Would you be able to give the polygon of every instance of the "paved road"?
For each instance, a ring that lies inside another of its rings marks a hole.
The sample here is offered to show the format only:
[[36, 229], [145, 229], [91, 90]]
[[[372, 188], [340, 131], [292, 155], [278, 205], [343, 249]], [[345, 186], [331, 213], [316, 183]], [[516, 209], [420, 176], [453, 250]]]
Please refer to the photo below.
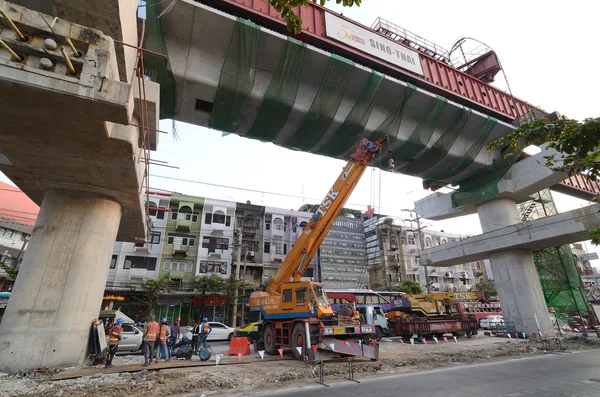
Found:
[[335, 383], [335, 378], [325, 379], [331, 384], [329, 388], [314, 384], [298, 389], [275, 393], [267, 393], [271, 397], [310, 397], [324, 395], [328, 397], [375, 396], [448, 397], [458, 396], [497, 397], [543, 396], [560, 397], [591, 396], [600, 397], [600, 351], [572, 354], [553, 354], [532, 358], [506, 361], [498, 363], [471, 365], [375, 379], [365, 380], [358, 384], [348, 381]]

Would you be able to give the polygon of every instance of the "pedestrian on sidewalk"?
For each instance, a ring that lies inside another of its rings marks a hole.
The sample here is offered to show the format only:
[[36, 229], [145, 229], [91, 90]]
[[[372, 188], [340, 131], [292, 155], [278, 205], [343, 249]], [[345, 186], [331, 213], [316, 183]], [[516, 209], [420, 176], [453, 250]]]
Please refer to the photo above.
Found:
[[158, 335], [159, 331], [159, 324], [155, 320], [154, 315], [150, 315], [149, 319], [144, 328], [144, 346], [143, 344], [144, 359], [145, 361], [143, 365], [147, 366], [151, 364], [154, 357], [154, 351], [156, 339]]
[[106, 360], [106, 368], [113, 367], [112, 362], [116, 353], [120, 340], [121, 342], [122, 334], [123, 330], [121, 325], [123, 322], [123, 318], [118, 318], [115, 323], [115, 325], [111, 328], [109, 333], [108, 348], [108, 354]]
[[156, 350], [155, 355], [159, 360], [161, 358], [168, 362], [169, 359], [169, 352], [167, 346], [167, 338], [170, 337], [170, 329], [168, 325], [168, 321], [166, 317], [162, 319], [155, 350]]

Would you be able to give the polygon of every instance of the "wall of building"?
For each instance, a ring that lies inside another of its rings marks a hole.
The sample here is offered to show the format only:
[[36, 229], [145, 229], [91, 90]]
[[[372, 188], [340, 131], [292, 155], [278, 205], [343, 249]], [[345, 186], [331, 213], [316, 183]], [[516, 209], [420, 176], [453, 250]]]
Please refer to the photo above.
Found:
[[225, 278], [231, 276], [231, 267], [234, 249], [234, 234], [236, 218], [236, 203], [206, 198], [204, 202], [204, 208], [201, 223], [201, 244], [198, 254], [198, 265], [196, 273], [197, 276], [209, 276], [215, 274], [219, 275]]
[[321, 275], [321, 281], [326, 288], [344, 289], [355, 288], [363, 288], [369, 286], [369, 273], [366, 266], [365, 251], [365, 237], [363, 221], [360, 219], [338, 216], [320, 248], [319, 257], [319, 267]]

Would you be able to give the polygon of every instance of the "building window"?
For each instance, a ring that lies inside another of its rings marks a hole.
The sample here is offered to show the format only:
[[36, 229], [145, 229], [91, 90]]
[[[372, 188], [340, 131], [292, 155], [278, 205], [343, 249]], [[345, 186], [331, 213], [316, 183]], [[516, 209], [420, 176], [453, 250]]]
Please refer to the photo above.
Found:
[[264, 245], [264, 253], [270, 253], [270, 242], [265, 242]]
[[283, 244], [283, 254], [287, 254], [287, 244]]
[[271, 221], [269, 220], [265, 220], [265, 230], [271, 230]]
[[9, 238], [13, 238], [12, 237], [14, 233], [15, 232], [11, 229], [6, 229], [5, 236], [5, 237]]
[[237, 217], [236, 222], [236, 227], [240, 228], [243, 227], [243, 218], [241, 217]]
[[225, 224], [226, 218], [225, 213], [224, 215], [223, 211], [216, 211], [212, 216], [212, 222], [215, 223], [221, 224]]
[[150, 257], [126, 256], [124, 264], [123, 269], [145, 269], [151, 271], [156, 270], [156, 266], [157, 258]]
[[150, 241], [151, 244], [160, 244], [161, 234], [160, 232], [151, 232]]
[[278, 230], [279, 231], [283, 230], [284, 226], [284, 222], [279, 218], [276, 218], [273, 222], [274, 230]]
[[198, 223], [199, 218], [199, 214], [197, 213], [193, 213], [192, 216], [192, 222], [194, 223]]
[[178, 216], [178, 212], [173, 211], [172, 213], [171, 211], [171, 220], [177, 220]]
[[231, 216], [226, 216], [226, 220], [225, 225], [226, 227], [230, 227], [231, 225]]
[[427, 237], [425, 240], [425, 248], [430, 248], [432, 246], [432, 242], [431, 238]]
[[165, 209], [161, 207], [160, 209], [156, 211], [157, 213], [156, 215], [157, 219], [164, 219], [165, 215], [166, 209]]
[[187, 272], [189, 273], [193, 271], [193, 261], [189, 260], [179, 260], [165, 259], [163, 266], [163, 271], [176, 271]]
[[409, 236], [408, 239], [408, 245], [415, 245], [415, 241], [414, 236]]
[[218, 250], [224, 251], [229, 249], [229, 239], [225, 238], [203, 237], [202, 244], [202, 248], [208, 249], [209, 254]]
[[174, 243], [174, 236], [168, 236], [167, 240], [167, 244], [169, 245], [173, 245]]
[[115, 269], [117, 264], [118, 259], [118, 255], [112, 255], [111, 261], [110, 264], [110, 269]]
[[157, 207], [156, 203], [152, 202], [150, 202], [148, 206], [149, 208], [149, 215], [152, 216], [157, 216]]
[[288, 231], [287, 230], [287, 227], [288, 225], [286, 221], [284, 224], [284, 232]]

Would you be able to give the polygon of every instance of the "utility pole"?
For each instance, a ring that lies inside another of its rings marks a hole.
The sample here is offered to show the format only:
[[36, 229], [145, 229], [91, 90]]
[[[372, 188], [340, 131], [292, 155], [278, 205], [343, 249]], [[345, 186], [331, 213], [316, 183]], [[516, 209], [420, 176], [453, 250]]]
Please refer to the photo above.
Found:
[[[235, 276], [236, 280], [240, 280], [240, 271], [241, 253], [242, 239], [243, 235], [241, 229], [235, 229], [235, 233], [237, 234], [237, 242], [235, 243], [236, 253], [236, 271]], [[234, 328], [236, 327], [238, 300], [238, 292], [236, 287], [234, 294], [234, 307], [233, 312], [232, 327]]]
[[[416, 215], [416, 219], [414, 220], [417, 224], [418, 242], [419, 242], [418, 247], [418, 251], [423, 250], [424, 246], [424, 239], [422, 231], [425, 227], [422, 228], [420, 222], [421, 218], [414, 208], [413, 210], [404, 209], [403, 211], [411, 212]], [[428, 267], [425, 265], [423, 265], [427, 294], [431, 292], [431, 284], [429, 281]], [[413, 219], [402, 219], [405, 221], [413, 222]]]

